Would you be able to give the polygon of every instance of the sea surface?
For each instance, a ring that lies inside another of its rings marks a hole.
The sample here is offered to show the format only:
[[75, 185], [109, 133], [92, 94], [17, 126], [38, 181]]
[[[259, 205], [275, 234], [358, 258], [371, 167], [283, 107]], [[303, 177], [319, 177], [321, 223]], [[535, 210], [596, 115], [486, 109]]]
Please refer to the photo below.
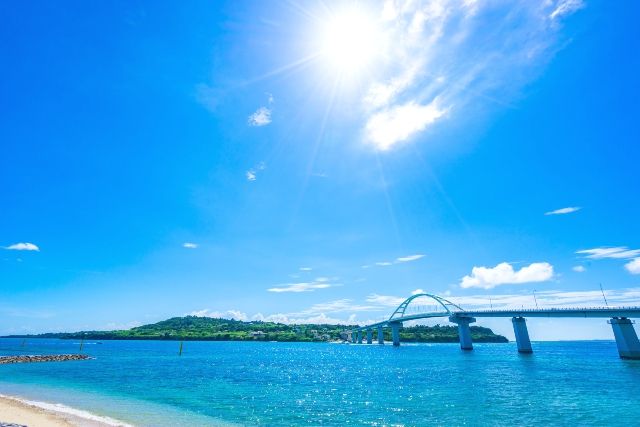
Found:
[[[457, 344], [407, 344], [395, 349], [390, 345], [355, 345], [320, 343], [223, 342], [185, 342], [182, 356], [178, 356], [179, 343], [163, 341], [105, 341], [101, 343], [84, 342], [83, 352], [96, 358], [86, 361], [0, 365], [0, 394], [61, 404], [142, 426], [267, 425], [505, 425], [581, 425], [640, 426], [640, 361], [619, 360], [614, 341], [535, 342], [533, 355], [519, 355], [514, 344], [477, 344], [472, 352], [462, 352]], [[0, 355], [78, 353], [79, 343], [75, 341], [35, 339], [0, 339]]]

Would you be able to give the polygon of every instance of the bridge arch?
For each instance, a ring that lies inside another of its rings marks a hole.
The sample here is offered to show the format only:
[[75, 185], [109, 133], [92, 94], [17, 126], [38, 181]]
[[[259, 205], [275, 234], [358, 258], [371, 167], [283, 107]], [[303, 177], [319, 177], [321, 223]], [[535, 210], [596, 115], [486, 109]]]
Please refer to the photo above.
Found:
[[389, 321], [394, 321], [392, 320], [403, 318], [405, 314], [407, 307], [416, 299], [422, 297], [426, 297], [431, 299], [435, 301], [437, 305], [441, 306], [444, 310], [443, 315], [446, 311], [446, 314], [452, 314], [452, 308], [458, 311], [464, 311], [461, 307], [454, 303], [446, 299], [436, 295], [425, 293], [419, 293], [411, 296], [401, 303], [392, 314], [389, 319]]

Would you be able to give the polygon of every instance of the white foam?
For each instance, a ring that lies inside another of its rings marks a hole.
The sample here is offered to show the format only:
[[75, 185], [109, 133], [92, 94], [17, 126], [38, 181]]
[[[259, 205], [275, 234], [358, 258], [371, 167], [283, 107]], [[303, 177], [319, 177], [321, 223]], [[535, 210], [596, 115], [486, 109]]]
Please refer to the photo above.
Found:
[[21, 403], [39, 408], [48, 411], [78, 418], [82, 420], [89, 421], [103, 425], [117, 427], [134, 427], [131, 425], [109, 417], [96, 415], [89, 412], [69, 407], [59, 403], [52, 403], [29, 400], [12, 396], [9, 396], [0, 394], [0, 398], [10, 399]]

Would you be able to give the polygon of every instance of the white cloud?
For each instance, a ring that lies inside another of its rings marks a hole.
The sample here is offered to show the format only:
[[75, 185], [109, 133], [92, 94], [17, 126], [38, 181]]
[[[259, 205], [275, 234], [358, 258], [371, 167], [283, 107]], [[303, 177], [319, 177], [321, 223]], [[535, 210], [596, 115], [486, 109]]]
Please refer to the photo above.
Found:
[[368, 305], [354, 304], [351, 299], [341, 299], [322, 303], [314, 304], [314, 305], [300, 313], [305, 315], [321, 313], [351, 312], [358, 311], [377, 311], [380, 307], [373, 305]]
[[607, 258], [616, 259], [627, 259], [636, 257], [640, 255], [640, 249], [630, 249], [626, 247], [623, 246], [619, 247], [601, 247], [590, 249], [580, 250], [575, 253], [579, 254], [586, 255], [587, 258], [594, 259], [603, 259]]
[[299, 270], [302, 271], [310, 271], [313, 269], [309, 267], [300, 267]]
[[318, 289], [325, 289], [336, 285], [324, 282], [304, 282], [298, 283], [288, 284], [276, 287], [269, 288], [268, 291], [277, 293], [290, 292], [298, 293], [303, 292], [309, 292], [314, 291]]
[[[373, 323], [375, 320], [363, 320], [356, 323], [356, 312], [368, 312], [384, 310], [387, 309], [376, 304], [363, 305], [354, 303], [352, 299], [340, 299], [316, 304], [302, 311], [293, 313], [278, 313], [264, 316], [261, 312], [253, 316], [252, 320], [268, 321], [289, 324], [305, 324], [309, 323], [324, 324], [362, 324]], [[351, 313], [347, 316], [333, 316], [337, 313]], [[377, 321], [385, 319], [389, 316], [385, 312]], [[331, 313], [331, 316], [326, 315]]]
[[634, 274], [640, 274], [640, 258], [636, 258], [625, 264], [625, 268], [629, 273]]
[[[519, 91], [539, 74], [555, 52], [564, 45], [559, 25], [562, 19], [581, 8], [583, 2], [576, 0], [530, 2], [455, 0], [394, 1], [388, 0], [381, 7], [379, 25], [387, 42], [379, 43], [380, 57], [371, 73], [373, 77], [367, 84], [368, 89], [363, 96], [366, 140], [382, 151], [390, 149], [432, 127], [446, 116], [450, 120], [466, 120], [466, 116], [476, 117], [486, 104], [509, 106], [510, 101], [519, 97]], [[470, 105], [474, 114], [466, 114]]]
[[383, 307], [396, 307], [406, 299], [406, 297], [402, 297], [390, 296], [375, 294], [371, 294], [365, 298], [367, 302], [379, 305]]
[[550, 19], [554, 20], [573, 13], [578, 10], [584, 7], [584, 2], [581, 0], [559, 0], [556, 4], [556, 6], [549, 16]]
[[389, 266], [393, 264], [393, 263], [385, 261], [381, 262], [376, 262], [375, 265], [380, 266]]
[[403, 105], [394, 106], [390, 108], [376, 113], [370, 117], [366, 125], [366, 131], [369, 140], [375, 144], [378, 149], [383, 150], [387, 150], [397, 143], [402, 142], [408, 139], [414, 134], [423, 130], [428, 126], [444, 115], [446, 111], [438, 107], [436, 100], [426, 105], [421, 105], [415, 102], [410, 102]]
[[264, 107], [260, 107], [257, 111], [250, 115], [248, 119], [248, 123], [252, 126], [259, 126], [257, 127], [268, 125], [271, 121], [271, 109]]
[[416, 255], [411, 255], [403, 257], [400, 257], [395, 260], [398, 262], [409, 262], [421, 259], [422, 258], [426, 255], [422, 254], [414, 254]]
[[624, 265], [625, 269], [632, 274], [640, 274], [640, 253], [640, 249], [630, 249], [625, 246], [619, 246], [617, 247], [601, 247], [577, 251], [577, 254], [585, 255], [587, 258], [594, 259], [632, 259], [631, 261]]
[[576, 272], [581, 273], [586, 271], [586, 268], [584, 266], [578, 265], [573, 267], [572, 270]]
[[185, 248], [192, 249], [194, 249], [198, 247], [198, 244], [190, 242], [186, 242], [181, 245]]
[[545, 213], [545, 215], [559, 215], [572, 213], [577, 211], [581, 209], [581, 207], [565, 207], [567, 208], [563, 208], [551, 211]]
[[324, 313], [308, 316], [301, 316], [293, 314], [288, 314], [280, 313], [268, 315], [266, 316], [260, 313], [253, 316], [252, 320], [280, 323], [285, 324], [319, 324], [342, 325], [352, 325], [356, 324], [355, 315], [352, 315], [345, 319], [330, 317]]
[[6, 247], [4, 249], [10, 250], [27, 251], [40, 251], [39, 247], [36, 245], [32, 243], [25, 242], [23, 243], [16, 243]]
[[216, 311], [211, 311], [208, 309], [203, 309], [201, 310], [193, 311], [188, 315], [202, 317], [220, 318], [238, 320], [245, 321], [249, 320], [247, 314], [238, 310]]
[[257, 178], [258, 173], [265, 170], [266, 166], [265, 162], [260, 162], [258, 165], [253, 168], [249, 169], [245, 174], [248, 181], [255, 181]]
[[517, 284], [548, 281], [553, 277], [553, 266], [546, 262], [534, 263], [515, 271], [512, 265], [504, 262], [492, 268], [486, 267], [473, 267], [471, 275], [464, 276], [461, 281], [460, 287], [465, 288], [476, 288], [491, 289], [497, 286], [507, 284]]

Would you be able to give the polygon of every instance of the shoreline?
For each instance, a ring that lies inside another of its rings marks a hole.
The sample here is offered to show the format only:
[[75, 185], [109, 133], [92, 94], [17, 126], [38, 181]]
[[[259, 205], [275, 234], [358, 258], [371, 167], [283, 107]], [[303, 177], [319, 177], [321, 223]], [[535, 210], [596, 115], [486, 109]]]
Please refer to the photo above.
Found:
[[96, 415], [86, 411], [70, 407], [60, 404], [30, 400], [19, 397], [0, 394], [0, 423], [14, 423], [20, 425], [27, 425], [30, 427], [132, 427], [131, 425], [108, 417]]

